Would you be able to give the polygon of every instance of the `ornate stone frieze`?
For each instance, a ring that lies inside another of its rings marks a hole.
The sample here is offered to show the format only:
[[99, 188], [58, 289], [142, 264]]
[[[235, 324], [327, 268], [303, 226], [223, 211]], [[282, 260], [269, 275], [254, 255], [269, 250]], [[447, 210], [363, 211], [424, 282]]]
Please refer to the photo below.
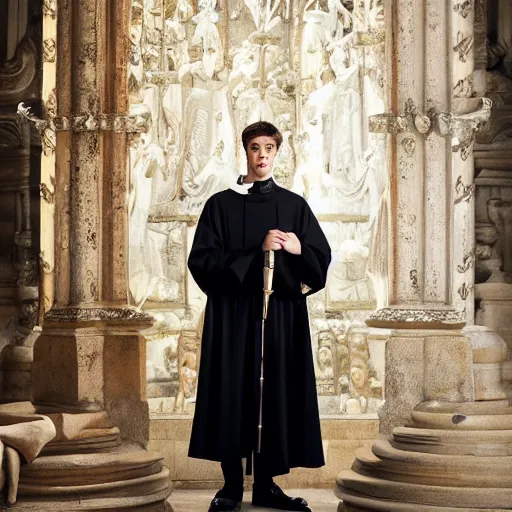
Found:
[[46, 183], [40, 183], [40, 195], [43, 200], [49, 204], [53, 204], [54, 202], [54, 191], [50, 190]]
[[407, 131], [408, 125], [408, 120], [406, 116], [402, 115], [396, 115], [388, 113], [380, 114], [369, 116], [369, 131], [375, 133], [386, 133], [395, 134]]
[[145, 313], [134, 309], [126, 308], [87, 308], [69, 307], [71, 308], [53, 309], [48, 312], [45, 317], [45, 322], [56, 323], [65, 323], [69, 322], [76, 323], [103, 322], [113, 323], [122, 322], [130, 322], [147, 324], [149, 327], [153, 322], [152, 317]]
[[464, 326], [465, 322], [465, 316], [464, 312], [451, 309], [395, 308], [389, 307], [375, 311], [366, 322], [368, 326], [372, 327], [393, 328], [406, 328], [417, 329], [422, 327], [431, 329], [438, 328], [456, 329]]
[[431, 128], [431, 120], [429, 116], [419, 111], [413, 100], [410, 97], [405, 104], [405, 111], [404, 115], [395, 115], [387, 113], [370, 116], [369, 121], [370, 131], [378, 133], [390, 133], [394, 134], [407, 131], [416, 132], [422, 135], [427, 134]]
[[48, 131], [56, 132], [61, 131], [86, 132], [103, 131], [109, 131], [129, 133], [143, 133], [147, 132], [149, 128], [151, 115], [149, 111], [141, 111], [134, 114], [78, 114], [72, 117], [60, 116], [55, 116], [45, 120], [37, 118], [22, 102], [18, 107], [18, 114], [29, 121], [34, 123], [37, 130], [41, 133]]
[[[438, 112], [431, 110], [427, 114], [420, 112], [411, 98], [406, 102], [404, 115], [396, 115], [387, 113], [370, 116], [369, 121], [370, 132], [394, 134], [407, 131], [414, 132], [424, 135], [428, 134], [432, 129], [440, 136], [445, 137], [449, 136], [457, 140], [457, 147], [470, 145], [474, 141], [475, 133], [486, 126], [490, 117], [493, 102], [487, 98], [481, 98], [479, 108], [472, 112], [461, 114], [449, 112]], [[471, 80], [469, 78], [461, 81], [458, 85], [461, 95], [465, 89], [464, 82]], [[412, 149], [404, 147], [410, 153]]]

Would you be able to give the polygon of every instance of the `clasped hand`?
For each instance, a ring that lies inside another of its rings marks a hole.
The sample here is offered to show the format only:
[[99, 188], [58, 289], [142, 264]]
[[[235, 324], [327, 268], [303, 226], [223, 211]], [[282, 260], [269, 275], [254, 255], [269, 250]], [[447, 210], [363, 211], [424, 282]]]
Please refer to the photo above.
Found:
[[292, 254], [301, 255], [301, 243], [297, 236], [292, 232], [285, 232], [275, 229], [269, 231], [266, 236], [262, 247], [264, 251], [273, 250], [275, 251], [283, 249]]

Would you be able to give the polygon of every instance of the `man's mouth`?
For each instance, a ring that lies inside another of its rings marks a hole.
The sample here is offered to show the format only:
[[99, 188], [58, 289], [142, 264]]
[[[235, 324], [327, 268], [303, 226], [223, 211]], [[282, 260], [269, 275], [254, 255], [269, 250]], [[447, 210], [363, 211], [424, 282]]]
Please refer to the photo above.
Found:
[[264, 168], [268, 165], [264, 163], [262, 163], [258, 165], [258, 167], [263, 168]]

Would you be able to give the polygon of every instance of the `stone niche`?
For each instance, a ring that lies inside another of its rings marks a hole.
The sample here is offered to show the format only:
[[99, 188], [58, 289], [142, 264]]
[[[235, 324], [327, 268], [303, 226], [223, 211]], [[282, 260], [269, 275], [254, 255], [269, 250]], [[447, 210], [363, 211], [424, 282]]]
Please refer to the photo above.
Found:
[[186, 262], [199, 213], [208, 197], [230, 185], [245, 168], [245, 154], [239, 137], [245, 125], [258, 120], [270, 120], [282, 130], [284, 141], [275, 164], [275, 178], [280, 184], [304, 196], [319, 219], [332, 247], [333, 259], [326, 290], [310, 298], [311, 331], [321, 415], [375, 419], [383, 398], [384, 363], [383, 336], [369, 337], [364, 321], [375, 309], [385, 286], [385, 246], [371, 243], [383, 234], [388, 182], [385, 135], [369, 134], [367, 116], [386, 111], [384, 9], [382, 0], [337, 1], [251, 0], [197, 0], [133, 0], [131, 23], [132, 48], [129, 69], [131, 111], [150, 111], [153, 119], [150, 131], [132, 140], [129, 154], [130, 178], [129, 210], [130, 220], [130, 303], [154, 315], [155, 327], [146, 333], [148, 398], [153, 419], [190, 418], [194, 410], [203, 311], [206, 299], [187, 271]]
[[503, 379], [509, 382], [509, 397], [512, 397], [512, 362], [512, 327], [510, 323], [512, 312], [512, 85], [512, 6], [507, 1], [491, 2], [479, 0], [476, 5], [475, 28], [475, 88], [479, 95], [485, 95], [493, 100], [493, 109], [488, 129], [478, 135], [475, 150], [475, 163], [476, 209], [475, 213], [476, 255], [475, 273], [476, 323], [493, 329], [499, 333], [507, 343], [510, 361], [503, 364]]

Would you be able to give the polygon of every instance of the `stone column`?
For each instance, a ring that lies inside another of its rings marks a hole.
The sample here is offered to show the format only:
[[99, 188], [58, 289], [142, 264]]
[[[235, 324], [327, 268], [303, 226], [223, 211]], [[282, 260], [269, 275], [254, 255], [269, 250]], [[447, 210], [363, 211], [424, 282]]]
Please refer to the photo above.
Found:
[[[461, 89], [458, 77], [472, 75], [471, 47], [465, 39], [472, 36], [473, 7], [465, 5], [463, 12], [441, 0], [397, 0], [385, 15], [390, 16], [393, 24], [392, 87], [391, 113], [373, 117], [370, 121], [372, 130], [390, 133], [391, 153], [391, 251], [389, 305], [375, 312], [367, 322], [369, 326], [392, 329], [386, 352], [386, 402], [381, 414], [381, 431], [388, 432], [407, 421], [411, 410], [425, 399], [461, 401], [474, 399], [472, 341], [459, 330], [467, 323], [473, 323], [474, 219], [472, 211], [472, 147], [475, 131], [490, 115], [489, 101], [477, 99], [467, 100], [468, 87]], [[453, 97], [460, 89], [465, 92], [459, 103]], [[446, 58], [446, 47], [450, 48], [450, 57]], [[459, 66], [454, 60], [463, 58]], [[450, 39], [453, 32], [456, 42]]]
[[[45, 264], [50, 267], [55, 254], [55, 272], [50, 268], [51, 284], [45, 281], [43, 289], [47, 303], [54, 300], [45, 316], [42, 333], [34, 347], [33, 388], [34, 400], [41, 411], [107, 411], [113, 423], [120, 427], [122, 436], [145, 444], [148, 438], [149, 420], [145, 392], [145, 344], [138, 331], [152, 324], [147, 316], [128, 307], [126, 257], [127, 250], [126, 165], [128, 135], [147, 129], [147, 119], [128, 115], [127, 68], [130, 1], [85, 0], [80, 3], [63, 0], [57, 6], [51, 2], [45, 2], [45, 41], [52, 37], [51, 22], [56, 23], [56, 71], [45, 69], [45, 122], [38, 122], [45, 142], [46, 167], [43, 179], [54, 183], [54, 214], [44, 203], [41, 222], [51, 228], [45, 234]], [[56, 163], [54, 180], [51, 174], [52, 157]], [[59, 87], [53, 90], [55, 73], [58, 77]], [[50, 240], [54, 231], [55, 241]]]

